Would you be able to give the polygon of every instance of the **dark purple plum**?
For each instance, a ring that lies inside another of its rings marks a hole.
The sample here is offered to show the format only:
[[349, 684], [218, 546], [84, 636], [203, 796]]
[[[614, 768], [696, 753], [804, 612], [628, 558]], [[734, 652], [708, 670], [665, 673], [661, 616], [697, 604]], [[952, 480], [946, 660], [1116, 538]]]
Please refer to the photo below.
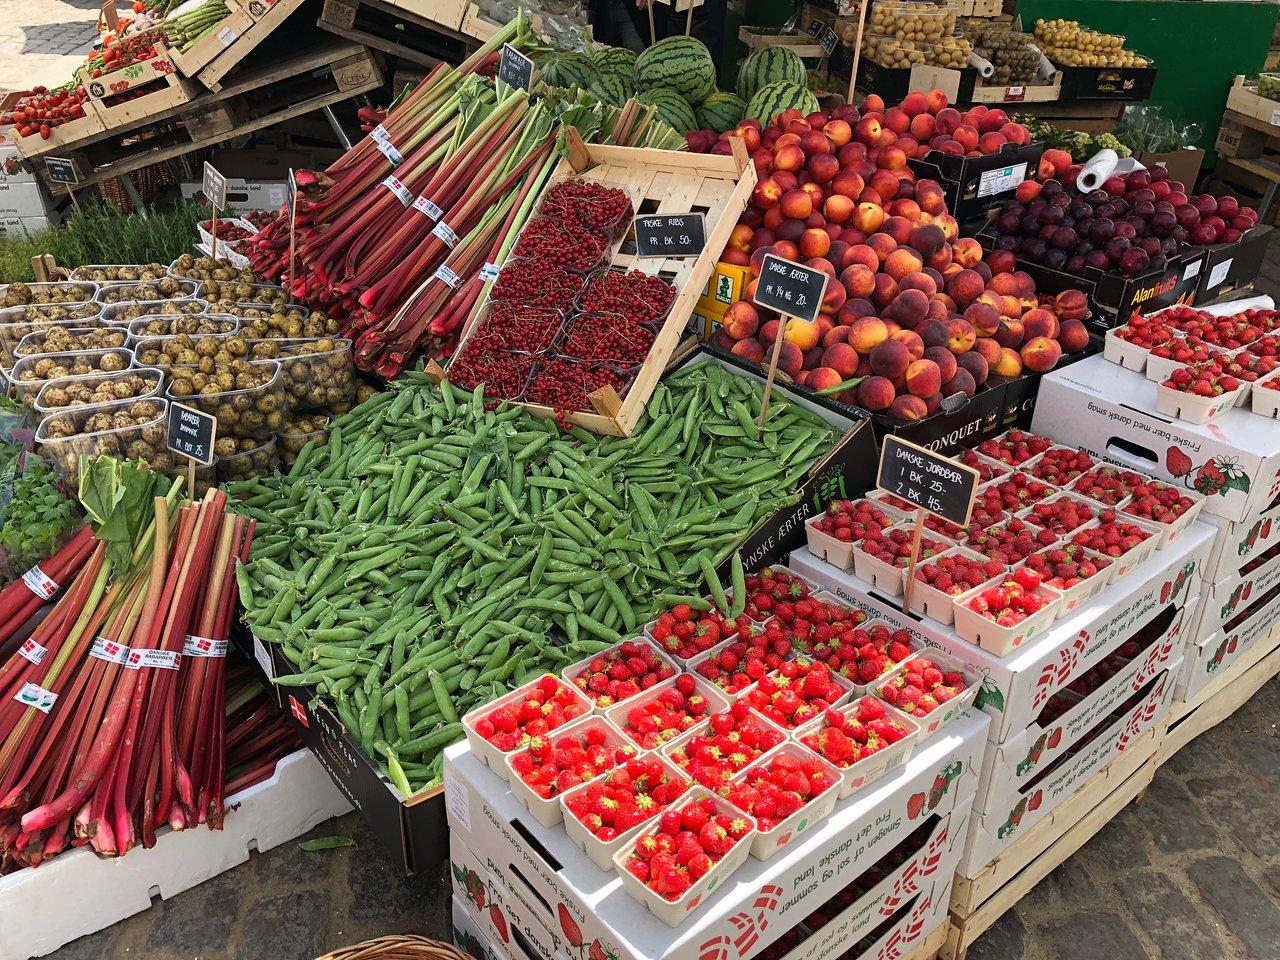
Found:
[[1115, 223], [1110, 219], [1100, 218], [1094, 220], [1091, 224], [1089, 230], [1089, 235], [1090, 239], [1099, 244], [1104, 244], [1112, 238], [1115, 234]]
[[1121, 271], [1129, 276], [1134, 276], [1146, 270], [1149, 266], [1150, 258], [1146, 251], [1138, 247], [1132, 247], [1120, 257], [1118, 264]]
[[1047, 250], [1044, 260], [1044, 265], [1052, 269], [1062, 269], [1067, 261], [1067, 255], [1066, 251], [1056, 248]]

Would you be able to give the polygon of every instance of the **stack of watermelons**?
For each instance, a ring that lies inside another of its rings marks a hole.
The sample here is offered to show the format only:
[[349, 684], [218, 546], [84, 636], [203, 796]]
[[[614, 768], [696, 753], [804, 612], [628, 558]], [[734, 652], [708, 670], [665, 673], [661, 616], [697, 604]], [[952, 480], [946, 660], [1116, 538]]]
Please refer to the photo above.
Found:
[[587, 52], [558, 54], [539, 63], [543, 78], [550, 86], [580, 87], [607, 104], [620, 107], [632, 96], [642, 103], [655, 107], [657, 116], [682, 134], [705, 128], [720, 133], [737, 125], [745, 117], [754, 117], [766, 123], [783, 110], [794, 107], [807, 114], [818, 109], [817, 100], [805, 85], [806, 71], [802, 60], [788, 48], [770, 48], [748, 56], [739, 76], [736, 95], [715, 89], [715, 64], [707, 47], [697, 38], [678, 36], [661, 40], [638, 55], [624, 48], [602, 47]]

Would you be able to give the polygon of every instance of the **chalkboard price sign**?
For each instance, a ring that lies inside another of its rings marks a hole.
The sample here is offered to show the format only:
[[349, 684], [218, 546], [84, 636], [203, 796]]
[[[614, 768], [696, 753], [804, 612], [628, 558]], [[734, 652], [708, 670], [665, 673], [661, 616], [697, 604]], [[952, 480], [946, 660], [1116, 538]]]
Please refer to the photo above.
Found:
[[891, 435], [885, 435], [882, 444], [882, 452], [877, 479], [878, 487], [914, 505], [961, 526], [967, 526], [980, 477], [977, 471], [963, 464]]
[[44, 160], [49, 180], [53, 182], [71, 185], [78, 184], [80, 179], [75, 165], [72, 159], [48, 157]]
[[213, 463], [217, 421], [216, 417], [176, 403], [170, 403], [167, 430], [167, 449], [207, 466]]
[[769, 254], [764, 257], [754, 299], [755, 304], [810, 322], [815, 321], [820, 312], [829, 276], [822, 271], [806, 267], [788, 260]]
[[514, 49], [508, 43], [502, 47], [497, 74], [498, 78], [514, 88], [529, 91], [532, 86], [534, 64], [532, 60]]
[[226, 205], [227, 183], [225, 177], [219, 173], [211, 163], [207, 161], [203, 164], [202, 192], [212, 207], [216, 210], [224, 209]]
[[635, 218], [635, 229], [637, 257], [683, 257], [700, 255], [705, 245], [705, 222], [702, 213], [641, 215]]

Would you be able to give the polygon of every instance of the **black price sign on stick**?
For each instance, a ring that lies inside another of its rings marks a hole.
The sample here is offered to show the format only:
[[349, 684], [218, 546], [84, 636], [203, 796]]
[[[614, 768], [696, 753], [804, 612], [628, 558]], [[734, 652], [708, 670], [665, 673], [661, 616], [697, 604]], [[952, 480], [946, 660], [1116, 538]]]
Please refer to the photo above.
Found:
[[501, 51], [497, 74], [498, 78], [514, 88], [529, 91], [532, 86], [534, 63], [530, 58], [517, 51], [508, 44], [504, 44]]
[[203, 164], [202, 192], [212, 207], [216, 210], [224, 209], [226, 204], [227, 184], [225, 177], [219, 173], [211, 163], [207, 161]]
[[755, 304], [813, 323], [821, 311], [822, 302], [829, 277], [822, 271], [806, 267], [770, 254], [764, 257], [754, 299]]
[[50, 181], [70, 185], [74, 185], [79, 183], [78, 171], [73, 160], [65, 158], [45, 157], [46, 171]]
[[913, 535], [903, 602], [903, 612], [909, 612], [914, 585], [914, 572], [918, 560], [925, 511], [930, 512], [960, 526], [968, 526], [972, 508], [980, 478], [977, 470], [892, 435], [886, 435], [883, 439], [877, 482], [878, 487], [916, 506]]
[[177, 403], [170, 403], [166, 443], [169, 450], [205, 466], [212, 465], [214, 458], [214, 445], [217, 423], [216, 417]]
[[839, 44], [839, 36], [830, 25], [825, 25], [819, 38], [819, 42], [828, 57], [831, 55]]
[[639, 215], [635, 218], [637, 257], [683, 257], [700, 255], [705, 245], [705, 223], [703, 214], [699, 213]]

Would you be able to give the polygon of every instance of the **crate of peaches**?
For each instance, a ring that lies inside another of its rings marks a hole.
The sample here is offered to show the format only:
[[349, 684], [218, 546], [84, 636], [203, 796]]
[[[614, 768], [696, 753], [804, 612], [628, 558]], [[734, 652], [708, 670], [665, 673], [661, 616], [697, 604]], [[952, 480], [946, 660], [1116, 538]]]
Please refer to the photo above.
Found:
[[807, 520], [805, 524], [807, 543], [810, 553], [846, 572], [853, 567], [854, 545], [868, 535], [879, 535], [905, 518], [900, 512], [888, 510], [883, 505], [870, 499], [848, 500], [832, 500], [823, 513]]
[[831, 813], [837, 801], [842, 778], [842, 770], [801, 744], [787, 741], [754, 762], [735, 777], [724, 795], [732, 805], [748, 814], [755, 820], [757, 831], [752, 840], [750, 855], [760, 861], [767, 861]]
[[1026, 566], [1041, 576], [1042, 588], [1051, 595], [1056, 595], [1060, 600], [1056, 615], [1063, 618], [1083, 605], [1103, 590], [1111, 580], [1115, 566], [1108, 557], [1090, 551], [1074, 543], [1063, 543], [1027, 557]]
[[655, 753], [645, 753], [626, 761], [592, 780], [562, 793], [559, 797], [566, 833], [601, 870], [612, 870], [614, 854], [658, 816], [671, 807], [691, 786], [690, 782], [669, 760]]
[[544, 736], [533, 737], [521, 748], [505, 758], [509, 769], [508, 781], [514, 794], [543, 826], [551, 827], [563, 821], [563, 812], [559, 796], [596, 778], [638, 755], [639, 751], [612, 723], [599, 715], [588, 715], [575, 720]]
[[1008, 569], [1005, 564], [964, 547], [955, 547], [924, 563], [917, 565], [911, 596], [911, 611], [928, 617], [944, 625], [954, 623], [954, 603], [956, 597], [1004, 576]]
[[1020, 566], [1002, 580], [979, 587], [956, 598], [954, 628], [960, 637], [998, 656], [1004, 656], [1027, 641], [1044, 633], [1054, 621], [1061, 600], [1043, 588], [1040, 575], [1028, 567]]
[[546, 736], [569, 722], [592, 712], [592, 704], [576, 687], [548, 673], [495, 700], [474, 709], [461, 719], [469, 745], [478, 757], [500, 777], [507, 780], [510, 769], [506, 762], [506, 756], [526, 746], [533, 738]]
[[916, 721], [873, 696], [866, 695], [847, 707], [828, 710], [795, 733], [795, 739], [840, 770], [841, 780], [837, 799], [843, 799], [905, 763], [909, 758], [919, 736], [919, 726]]
[[1106, 508], [1101, 511], [1095, 521], [1085, 525], [1071, 535], [1066, 542], [1113, 559], [1115, 567], [1111, 575], [1112, 582], [1121, 578], [1146, 561], [1156, 549], [1160, 541], [1160, 532], [1157, 526], [1112, 508]]
[[919, 739], [924, 740], [958, 717], [962, 709], [974, 703], [980, 685], [978, 680], [966, 673], [964, 664], [940, 650], [930, 650], [903, 663], [873, 688], [875, 694], [891, 706], [914, 719], [919, 727]]
[[702, 788], [694, 788], [634, 839], [621, 846], [611, 861], [625, 891], [670, 927], [676, 927], [747, 860], [756, 829], [753, 819], [725, 800]]

